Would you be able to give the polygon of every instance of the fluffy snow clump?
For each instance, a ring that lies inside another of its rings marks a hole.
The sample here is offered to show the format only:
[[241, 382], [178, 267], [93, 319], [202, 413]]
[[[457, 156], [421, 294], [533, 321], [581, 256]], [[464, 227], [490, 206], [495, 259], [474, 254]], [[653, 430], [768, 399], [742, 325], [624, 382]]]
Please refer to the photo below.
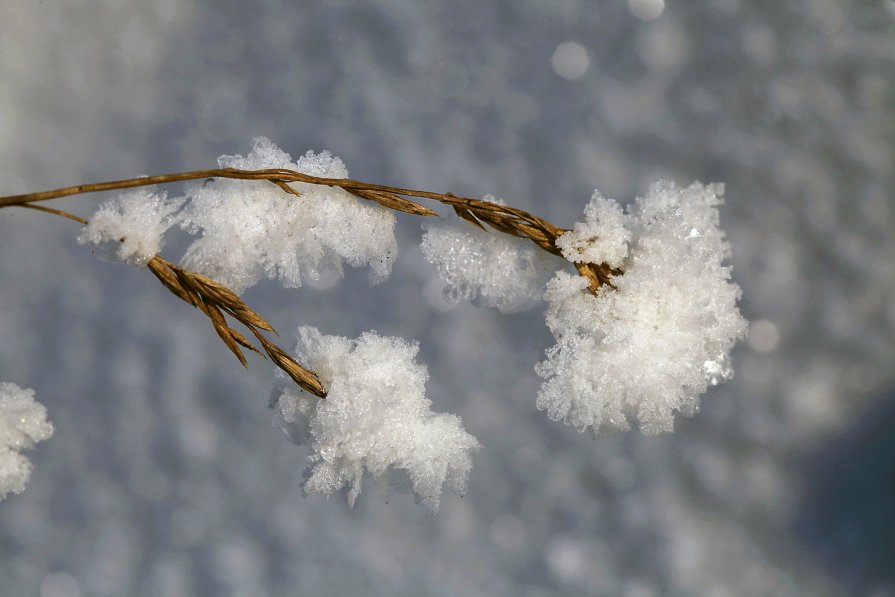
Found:
[[12, 383], [0, 383], [0, 501], [10, 493], [22, 493], [30, 477], [32, 466], [29, 460], [20, 454], [20, 450], [33, 448], [36, 443], [48, 439], [53, 433], [53, 426], [46, 418], [46, 408], [34, 400], [34, 390], [23, 389]]
[[125, 262], [137, 266], [143, 266], [162, 249], [164, 233], [177, 222], [175, 214], [184, 202], [180, 199], [168, 199], [165, 192], [157, 193], [150, 186], [118, 195], [102, 203], [78, 238], [80, 244], [92, 243], [98, 247], [98, 253], [105, 259]]
[[329, 392], [324, 400], [303, 392], [287, 382], [274, 395], [277, 411], [275, 421], [294, 442], [311, 444], [304, 489], [308, 493], [334, 494], [347, 484], [349, 505], [353, 505], [361, 491], [363, 474], [368, 471], [383, 486], [410, 487], [420, 501], [432, 511], [438, 510], [441, 489], [445, 483], [456, 492], [463, 493], [471, 466], [471, 453], [479, 448], [477, 440], [466, 432], [458, 416], [433, 413], [424, 392], [428, 375], [425, 366], [414, 362], [419, 348], [399, 338], [383, 337], [369, 331], [355, 340], [335, 336], [325, 336], [313, 327], [301, 327], [297, 346], [298, 360], [316, 371]]
[[[342, 189], [318, 185], [289, 183], [301, 196], [290, 194], [268, 181], [250, 181], [219, 178], [186, 185], [186, 192], [189, 202], [183, 211], [182, 226], [192, 233], [202, 232], [202, 236], [189, 247], [183, 259], [184, 266], [209, 276], [240, 293], [264, 278], [279, 279], [285, 287], [300, 287], [304, 278], [317, 279], [325, 270], [341, 274], [343, 261], [354, 267], [369, 265], [371, 283], [378, 283], [389, 275], [396, 250], [394, 232], [395, 216], [385, 208], [359, 200]], [[319, 154], [309, 152], [293, 163], [291, 157], [266, 138], [257, 138], [251, 153], [246, 156], [221, 156], [218, 161], [221, 168], [260, 169], [286, 168], [322, 178], [347, 178], [347, 171], [342, 161], [325, 151]]]
[[575, 224], [574, 229], [560, 236], [555, 243], [565, 258], [573, 262], [601, 264], [605, 263], [614, 268], [621, 266], [627, 254], [631, 234], [625, 227], [625, 217], [620, 205], [613, 200], [602, 197], [599, 193], [595, 193], [584, 211], [585, 222]]
[[[463, 299], [496, 308], [505, 313], [523, 311], [531, 308], [540, 302], [547, 281], [552, 271], [549, 262], [551, 257], [529, 241], [475, 227], [453, 215], [425, 225], [426, 229], [422, 239], [421, 248], [427, 261], [435, 266], [439, 275], [446, 284], [445, 297], [455, 302]], [[504, 205], [506, 204], [487, 195], [484, 200]]]
[[[589, 207], [585, 224], [575, 227], [575, 241], [566, 247], [572, 254], [604, 260], [627, 254], [619, 264], [625, 273], [612, 279], [615, 289], [604, 285], [595, 296], [585, 291], [587, 280], [558, 271], [547, 286], [547, 323], [557, 341], [547, 352], [547, 359], [535, 368], [544, 379], [537, 403], [552, 419], [595, 432], [629, 429], [629, 420], [636, 420], [644, 433], [671, 432], [675, 410], [689, 416], [698, 411], [698, 396], [708, 388], [733, 376], [728, 354], [735, 342], [745, 336], [747, 324], [736, 308], [741, 289], [730, 281], [730, 267], [723, 264], [730, 250], [719, 227], [718, 206], [724, 186], [694, 184], [681, 190], [668, 180], [653, 184], [645, 197], [638, 199], [619, 223], [618, 211], [597, 195]], [[605, 238], [609, 247], [591, 254], [589, 249], [601, 246], [601, 240], [583, 244], [578, 241], [591, 233]], [[618, 230], [622, 226], [631, 239], [625, 248], [626, 234]]]

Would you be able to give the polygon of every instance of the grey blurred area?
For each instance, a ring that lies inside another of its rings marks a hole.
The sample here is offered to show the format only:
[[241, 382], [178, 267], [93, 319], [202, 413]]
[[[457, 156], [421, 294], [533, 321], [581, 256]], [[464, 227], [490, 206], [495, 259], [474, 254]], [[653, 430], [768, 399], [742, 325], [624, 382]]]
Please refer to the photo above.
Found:
[[[550, 420], [534, 406], [539, 382], [531, 368], [552, 342], [540, 309], [516, 315], [443, 302], [440, 282], [419, 253], [420, 220], [399, 218], [399, 260], [389, 281], [369, 289], [365, 272], [349, 271], [341, 282], [289, 290], [262, 283], [244, 297], [288, 338], [299, 324], [353, 337], [368, 329], [419, 340], [435, 410], [456, 412], [481, 443], [466, 497], [446, 495], [434, 517], [403, 494], [383, 503], [370, 483], [353, 511], [342, 498], [301, 497], [305, 451], [287, 442], [270, 423], [271, 365], [257, 360], [243, 371], [201, 316], [166, 293], [146, 272], [100, 261], [77, 242], [78, 224], [27, 210], [0, 211], [0, 380], [34, 388], [56, 426], [56, 435], [32, 453], [36, 471], [26, 492], [0, 503], [0, 594], [5, 596], [152, 595], [622, 595], [895, 595], [895, 373], [895, 1], [620, 0], [364, 1], [0, 0], [0, 195], [211, 166], [219, 154], [248, 152], [254, 136], [266, 135], [290, 153], [330, 148], [362, 180], [477, 196], [488, 193], [570, 227], [595, 189], [626, 203], [657, 178], [726, 182], [727, 202], [721, 213], [752, 334], [734, 353], [736, 378], [704, 395], [702, 411], [668, 436], [646, 437], [634, 432], [596, 441]], [[100, 196], [60, 199], [59, 205], [88, 217]], [[178, 258], [184, 239], [173, 239], [166, 254]]]

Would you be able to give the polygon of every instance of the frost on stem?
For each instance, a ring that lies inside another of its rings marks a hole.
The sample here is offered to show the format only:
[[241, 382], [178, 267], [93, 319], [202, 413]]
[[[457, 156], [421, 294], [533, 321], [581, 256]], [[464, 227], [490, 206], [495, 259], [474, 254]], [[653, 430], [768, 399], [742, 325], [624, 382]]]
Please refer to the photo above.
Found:
[[105, 259], [125, 262], [137, 266], [143, 266], [155, 255], [159, 253], [163, 245], [163, 235], [176, 222], [175, 214], [183, 204], [183, 199], [168, 199], [164, 191], [157, 193], [151, 186], [123, 193], [105, 201], [91, 217], [89, 222], [77, 239], [80, 244], [92, 243], [97, 246], [97, 253]]
[[431, 403], [425, 396], [425, 386], [428, 376], [425, 366], [415, 362], [419, 347], [399, 338], [378, 336], [374, 331], [365, 333], [355, 340], [337, 336], [325, 336], [313, 327], [300, 327], [296, 356], [316, 370], [329, 391], [325, 401], [307, 394], [287, 383], [273, 393], [277, 411], [275, 421], [294, 442], [311, 444], [304, 489], [308, 493], [334, 494], [347, 485], [349, 505], [353, 505], [362, 488], [362, 478], [367, 471], [386, 489], [389, 485], [401, 488], [409, 486], [423, 504], [433, 512], [438, 509], [441, 491], [445, 483], [456, 492], [463, 493], [471, 466], [471, 453], [479, 448], [477, 440], [466, 432], [456, 415], [432, 413]]
[[[190, 232], [203, 234], [188, 249], [182, 262], [185, 267], [211, 277], [240, 293], [265, 277], [280, 280], [285, 287], [300, 287], [304, 278], [317, 279], [325, 270], [341, 274], [343, 261], [356, 268], [369, 264], [371, 284], [388, 278], [397, 249], [394, 234], [395, 216], [380, 206], [363, 202], [340, 188], [298, 183], [289, 183], [301, 196], [291, 195], [267, 180], [253, 181], [222, 179], [186, 184], [187, 204], [182, 213], [182, 226]], [[220, 167], [254, 170], [284, 168], [323, 178], [347, 178], [347, 171], [342, 161], [325, 151], [317, 155], [310, 151], [296, 161], [266, 138], [257, 138], [251, 153], [246, 156], [223, 156], [218, 160]]]
[[591, 234], [584, 230], [596, 222], [605, 222], [612, 245], [602, 255], [626, 254], [621, 266], [625, 273], [612, 279], [613, 288], [604, 285], [595, 295], [585, 292], [587, 281], [559, 271], [547, 286], [547, 323], [557, 341], [535, 371], [545, 379], [538, 397], [537, 408], [546, 409], [550, 418], [593, 432], [626, 430], [634, 419], [644, 433], [671, 432], [675, 410], [691, 417], [699, 409], [698, 397], [709, 387], [732, 377], [728, 353], [736, 341], [744, 337], [747, 324], [738, 311], [739, 286], [729, 281], [731, 269], [723, 264], [730, 251], [720, 228], [717, 207], [721, 200], [723, 186], [694, 184], [682, 190], [670, 181], [652, 184], [646, 196], [637, 200], [622, 220], [631, 241], [623, 248], [619, 242], [627, 236], [618, 230], [618, 212], [597, 195], [589, 207], [584, 226], [577, 226], [566, 249], [585, 252], [590, 248], [572, 249]]
[[596, 192], [584, 210], [585, 221], [576, 223], [573, 230], [567, 232], [557, 239], [556, 245], [566, 259], [573, 262], [599, 264], [604, 263], [613, 268], [621, 267], [627, 254], [631, 233], [625, 227], [625, 217], [621, 206], [613, 200], [605, 198]]
[[47, 420], [45, 407], [34, 400], [34, 390], [23, 389], [12, 383], [0, 383], [0, 501], [10, 493], [21, 494], [30, 477], [32, 466], [29, 460], [20, 454], [21, 450], [33, 448], [36, 443], [48, 439], [53, 433], [53, 425]]
[[[529, 241], [475, 227], [455, 216], [450, 216], [425, 225], [426, 231], [422, 237], [421, 249], [427, 261], [435, 266], [440, 277], [446, 283], [445, 296], [454, 301], [464, 299], [498, 309], [505, 313], [524, 311], [533, 307], [540, 302], [545, 285], [551, 273], [550, 255], [540, 250]], [[483, 199], [502, 205], [506, 204], [489, 195]]]

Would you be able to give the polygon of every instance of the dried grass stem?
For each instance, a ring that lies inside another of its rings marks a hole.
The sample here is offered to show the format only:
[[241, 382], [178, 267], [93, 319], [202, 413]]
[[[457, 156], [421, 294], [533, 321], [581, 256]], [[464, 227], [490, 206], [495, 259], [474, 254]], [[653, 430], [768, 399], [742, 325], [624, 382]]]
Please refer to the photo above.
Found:
[[285, 372], [303, 389], [322, 398], [326, 396], [326, 391], [316, 374], [304, 367], [264, 336], [261, 331], [276, 332], [264, 318], [250, 308], [234, 292], [210, 278], [180, 267], [157, 255], [146, 264], [150, 270], [163, 285], [177, 297], [202, 311], [210, 320], [217, 334], [243, 365], [247, 367], [247, 362], [240, 347], [250, 350], [263, 357], [264, 355], [241, 334], [228, 325], [225, 313], [246, 327], [260, 343], [264, 351], [274, 364]]
[[[225, 178], [247, 180], [265, 180], [277, 185], [286, 192], [300, 197], [301, 193], [288, 185], [295, 182], [341, 188], [362, 199], [372, 201], [388, 209], [423, 216], [437, 216], [434, 211], [407, 198], [410, 197], [428, 199], [451, 206], [460, 218], [482, 229], [488, 227], [503, 233], [530, 240], [543, 250], [555, 255], [562, 255], [555, 243], [560, 236], [568, 231], [523, 210], [478, 199], [459, 197], [449, 193], [440, 193], [374, 184], [348, 179], [321, 178], [286, 169], [246, 170], [222, 168], [149, 176], [66, 187], [48, 191], [0, 197], [0, 209], [15, 206], [51, 213], [86, 225], [88, 221], [68, 212], [35, 204], [74, 195], [210, 178]], [[242, 348], [267, 357], [305, 390], [322, 398], [326, 396], [326, 391], [316, 374], [303, 366], [264, 336], [262, 332], [276, 332], [265, 319], [250, 308], [233, 291], [210, 278], [184, 269], [157, 255], [147, 262], [148, 268], [163, 285], [178, 298], [202, 311], [209, 319], [219, 337], [243, 365], [247, 364]], [[610, 279], [623, 273], [604, 264], [574, 263], [578, 273], [588, 280], [590, 290], [595, 293], [603, 285], [612, 286]], [[244, 336], [229, 326], [227, 316], [239, 322], [249, 330], [261, 346], [263, 353]]]
[[[78, 194], [106, 191], [209, 178], [225, 178], [247, 180], [266, 180], [295, 195], [301, 194], [287, 184], [294, 182], [339, 187], [360, 198], [372, 201], [389, 209], [424, 216], [437, 215], [434, 211], [406, 198], [410, 197], [429, 199], [452, 207], [459, 217], [483, 229], [486, 225], [500, 232], [528, 239], [547, 252], [560, 256], [555, 244], [556, 239], [568, 230], [553, 225], [548, 221], [523, 210], [482, 200], [455, 196], [450, 193], [441, 193], [375, 184], [349, 179], [322, 178], [287, 169], [244, 170], [231, 168], [221, 168], [141, 177], [66, 187], [48, 191], [4, 197], [0, 198], [0, 207], [22, 206]], [[621, 273], [603, 264], [576, 264], [579, 273], [588, 278], [592, 291], [609, 282], [610, 277]]]

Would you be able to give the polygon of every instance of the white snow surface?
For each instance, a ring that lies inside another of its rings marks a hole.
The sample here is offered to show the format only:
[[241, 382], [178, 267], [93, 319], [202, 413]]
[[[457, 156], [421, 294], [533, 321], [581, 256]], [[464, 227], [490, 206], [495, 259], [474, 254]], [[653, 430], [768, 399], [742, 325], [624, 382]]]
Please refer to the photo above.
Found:
[[[482, 230], [455, 216], [449, 216], [424, 225], [426, 230], [422, 238], [421, 248], [426, 260], [436, 268], [439, 276], [446, 284], [444, 295], [449, 301], [470, 300], [475, 304], [495, 307], [505, 313], [525, 311], [540, 303], [545, 285], [551, 274], [550, 256], [526, 239], [517, 238], [488, 229]], [[487, 195], [484, 200], [504, 205], [503, 201]]]
[[183, 199], [168, 199], [165, 191], [157, 192], [154, 187], [144, 187], [117, 195], [103, 202], [92, 216], [78, 238], [80, 244], [92, 244], [97, 247], [96, 252], [105, 259], [124, 262], [136, 266], [144, 266], [149, 259], [158, 254], [164, 245], [164, 234], [176, 221], [176, 212], [182, 207]]
[[301, 391], [288, 381], [274, 395], [277, 406], [275, 422], [297, 444], [309, 443], [311, 449], [304, 488], [307, 493], [334, 494], [347, 485], [349, 505], [353, 506], [362, 489], [362, 476], [367, 472], [376, 479], [386, 496], [389, 486], [403, 489], [408, 485], [419, 501], [432, 511], [437, 511], [443, 485], [463, 495], [472, 463], [470, 454], [479, 448], [477, 440], [463, 429], [460, 418], [454, 415], [433, 413], [424, 392], [428, 374], [425, 366], [415, 362], [419, 347], [402, 339], [366, 332], [354, 341], [344, 337], [323, 335], [314, 327], [300, 327], [297, 348], [298, 360], [317, 372], [329, 393], [325, 400]]
[[652, 434], [672, 431], [675, 411], [691, 416], [700, 408], [698, 398], [708, 388], [733, 376], [728, 354], [737, 340], [744, 337], [747, 325], [736, 306], [741, 289], [730, 281], [730, 267], [723, 265], [730, 252], [719, 225], [717, 206], [721, 201], [724, 186], [695, 184], [680, 189], [671, 181], [659, 181], [629, 209], [625, 222], [632, 239], [622, 266], [624, 273], [612, 279], [615, 289], [604, 285], [595, 296], [586, 291], [586, 279], [558, 271], [547, 287], [547, 323], [557, 342], [547, 352], [547, 359], [535, 367], [544, 380], [536, 405], [547, 411], [549, 417], [594, 433], [628, 429], [634, 419], [643, 433]]
[[[192, 243], [182, 261], [183, 266], [214, 278], [240, 293], [265, 277], [280, 281], [284, 287], [300, 287], [305, 278], [318, 279], [324, 271], [342, 272], [343, 262], [355, 267], [370, 266], [370, 283], [378, 283], [388, 277], [397, 249], [394, 233], [395, 216], [385, 208], [360, 200], [340, 188], [291, 182], [291, 187], [302, 194], [299, 198], [266, 181], [249, 181], [218, 178], [186, 185], [186, 194], [189, 201], [182, 214], [182, 226], [191, 233], [202, 232], [202, 237]], [[345, 178], [348, 174], [342, 161], [326, 151], [316, 154], [310, 151], [295, 161], [267, 138], [258, 137], [249, 155], [221, 156], [218, 161], [221, 168], [260, 169], [285, 168], [324, 178]]]
[[48, 439], [53, 433], [53, 425], [47, 420], [45, 407], [34, 400], [34, 390], [24, 389], [14, 384], [3, 382], [0, 385], [0, 500], [5, 499], [10, 492], [17, 494], [22, 492], [30, 478], [32, 466], [28, 458], [22, 455], [20, 451], [33, 448], [36, 443]]

